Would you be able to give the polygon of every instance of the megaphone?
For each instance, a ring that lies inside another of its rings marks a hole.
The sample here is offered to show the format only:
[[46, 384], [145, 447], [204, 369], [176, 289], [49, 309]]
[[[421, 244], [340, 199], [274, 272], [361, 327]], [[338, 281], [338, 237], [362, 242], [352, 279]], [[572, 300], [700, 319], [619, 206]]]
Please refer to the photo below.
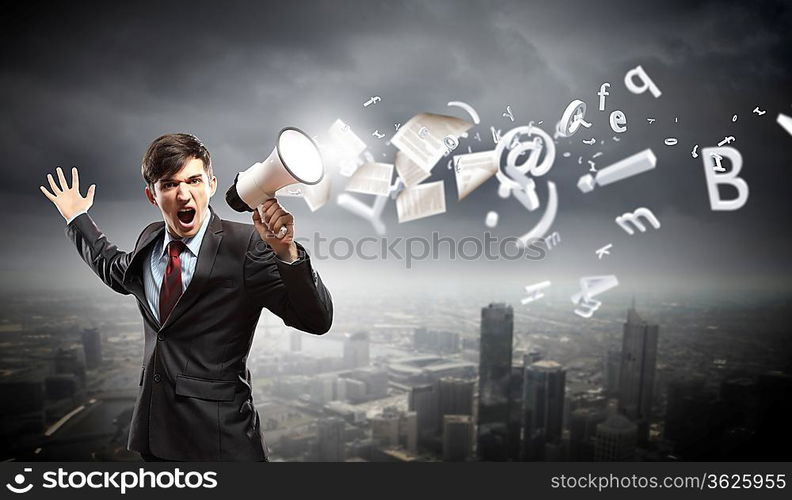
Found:
[[310, 137], [302, 131], [293, 127], [286, 127], [279, 132], [275, 147], [266, 160], [254, 164], [246, 170], [237, 174], [233, 185], [226, 191], [226, 200], [229, 206], [239, 212], [251, 211], [269, 199], [273, 198], [276, 191], [288, 185], [299, 183], [314, 185], [320, 182], [324, 175], [324, 168], [318, 147]]

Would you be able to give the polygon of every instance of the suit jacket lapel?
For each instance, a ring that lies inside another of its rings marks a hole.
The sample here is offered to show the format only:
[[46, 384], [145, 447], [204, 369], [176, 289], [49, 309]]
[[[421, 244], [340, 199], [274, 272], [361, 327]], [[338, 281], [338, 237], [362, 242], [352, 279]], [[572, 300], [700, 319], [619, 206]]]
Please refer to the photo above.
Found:
[[201, 294], [209, 279], [223, 235], [222, 220], [212, 211], [212, 217], [203, 239], [199, 253], [195, 271], [189, 285], [179, 299], [165, 322], [159, 330], [163, 330], [177, 320], [180, 315], [184, 314]]
[[137, 299], [146, 313], [151, 324], [155, 325], [159, 324], [157, 320], [150, 311], [147, 299], [145, 295], [145, 289], [143, 281], [143, 265], [147, 265], [147, 259], [149, 246], [158, 238], [162, 238], [163, 232], [165, 227], [164, 223], [157, 223], [150, 226], [150, 228], [142, 234], [136, 247], [133, 253], [132, 259], [124, 275], [123, 281], [124, 285]]

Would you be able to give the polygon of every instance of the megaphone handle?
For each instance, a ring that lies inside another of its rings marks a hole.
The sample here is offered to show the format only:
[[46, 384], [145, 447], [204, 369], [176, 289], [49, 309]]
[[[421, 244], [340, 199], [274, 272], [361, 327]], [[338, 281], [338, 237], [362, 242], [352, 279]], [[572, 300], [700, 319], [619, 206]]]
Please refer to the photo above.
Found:
[[[262, 208], [263, 207], [263, 203], [255, 207], [258, 212], [261, 220], [264, 225], [270, 233], [272, 235], [280, 239], [287, 233], [288, 229], [286, 226], [282, 226], [278, 233], [273, 233], [266, 221], [264, 212]], [[268, 198], [265, 202], [270, 199], [274, 199], [274, 195], [273, 197]]]

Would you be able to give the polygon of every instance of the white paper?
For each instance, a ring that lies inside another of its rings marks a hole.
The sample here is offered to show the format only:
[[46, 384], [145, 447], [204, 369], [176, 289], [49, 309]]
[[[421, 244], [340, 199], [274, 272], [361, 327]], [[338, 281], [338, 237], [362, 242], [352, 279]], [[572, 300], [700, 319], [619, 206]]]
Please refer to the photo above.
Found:
[[446, 211], [445, 202], [444, 184], [442, 180], [435, 182], [422, 184], [404, 189], [400, 194], [396, 200], [396, 205], [399, 224], [405, 222], [443, 213]]
[[314, 212], [326, 204], [331, 195], [331, 181], [330, 177], [326, 172], [325, 176], [318, 184], [314, 185], [305, 186], [303, 196], [311, 212]]
[[408, 122], [401, 126], [392, 138], [390, 142], [421, 168], [426, 171], [430, 172], [436, 163], [448, 152], [443, 140], [445, 136], [450, 136], [457, 138], [474, 125], [461, 119], [444, 115], [422, 113], [411, 118]]
[[355, 134], [348, 125], [338, 118], [328, 129], [328, 134], [332, 142], [332, 146], [339, 150], [342, 156], [358, 157], [367, 147], [366, 143]]
[[495, 175], [498, 170], [498, 166], [495, 162], [493, 150], [482, 152], [460, 155], [454, 157], [454, 163], [456, 182], [458, 194], [458, 199], [460, 201], [490, 178]]
[[417, 164], [408, 158], [405, 154], [398, 150], [395, 155], [395, 167], [399, 176], [406, 187], [410, 187], [420, 183], [431, 175], [431, 172], [424, 170]]
[[392, 173], [394, 168], [393, 164], [377, 163], [373, 163], [369, 162], [362, 165], [351, 177], [346, 186], [347, 191], [383, 196], [387, 196], [390, 190]]

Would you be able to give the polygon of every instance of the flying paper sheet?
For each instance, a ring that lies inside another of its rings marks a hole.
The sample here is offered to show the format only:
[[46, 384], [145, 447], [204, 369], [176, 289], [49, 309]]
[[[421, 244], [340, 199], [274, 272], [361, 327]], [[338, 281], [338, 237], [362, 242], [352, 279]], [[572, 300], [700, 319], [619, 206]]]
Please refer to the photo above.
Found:
[[394, 166], [392, 164], [376, 163], [365, 163], [353, 174], [346, 186], [347, 191], [384, 196], [388, 196], [391, 184], [390, 182], [392, 175]]
[[399, 224], [405, 222], [446, 212], [445, 201], [444, 185], [443, 181], [431, 182], [433, 183], [422, 184], [404, 189], [400, 194], [396, 200], [396, 205]]
[[431, 172], [425, 170], [408, 158], [405, 154], [398, 150], [395, 155], [395, 167], [399, 176], [403, 180], [405, 187], [410, 187], [418, 184], [430, 176]]
[[493, 151], [485, 151], [476, 153], [460, 155], [454, 157], [455, 172], [458, 195], [458, 200], [461, 200], [497, 173], [498, 167], [494, 159]]
[[367, 147], [365, 143], [353, 132], [349, 126], [341, 120], [337, 119], [328, 130], [329, 137], [334, 147], [340, 150], [344, 156], [349, 156], [356, 157], [362, 153]]
[[411, 118], [408, 122], [401, 126], [392, 138], [390, 142], [395, 146], [422, 169], [430, 172], [436, 163], [448, 152], [443, 139], [447, 136], [457, 138], [474, 125], [461, 119], [449, 116], [426, 113], [422, 113]]
[[303, 197], [312, 213], [314, 212], [326, 204], [330, 197], [331, 193], [331, 181], [330, 177], [326, 175], [318, 184], [314, 185], [305, 186]]

